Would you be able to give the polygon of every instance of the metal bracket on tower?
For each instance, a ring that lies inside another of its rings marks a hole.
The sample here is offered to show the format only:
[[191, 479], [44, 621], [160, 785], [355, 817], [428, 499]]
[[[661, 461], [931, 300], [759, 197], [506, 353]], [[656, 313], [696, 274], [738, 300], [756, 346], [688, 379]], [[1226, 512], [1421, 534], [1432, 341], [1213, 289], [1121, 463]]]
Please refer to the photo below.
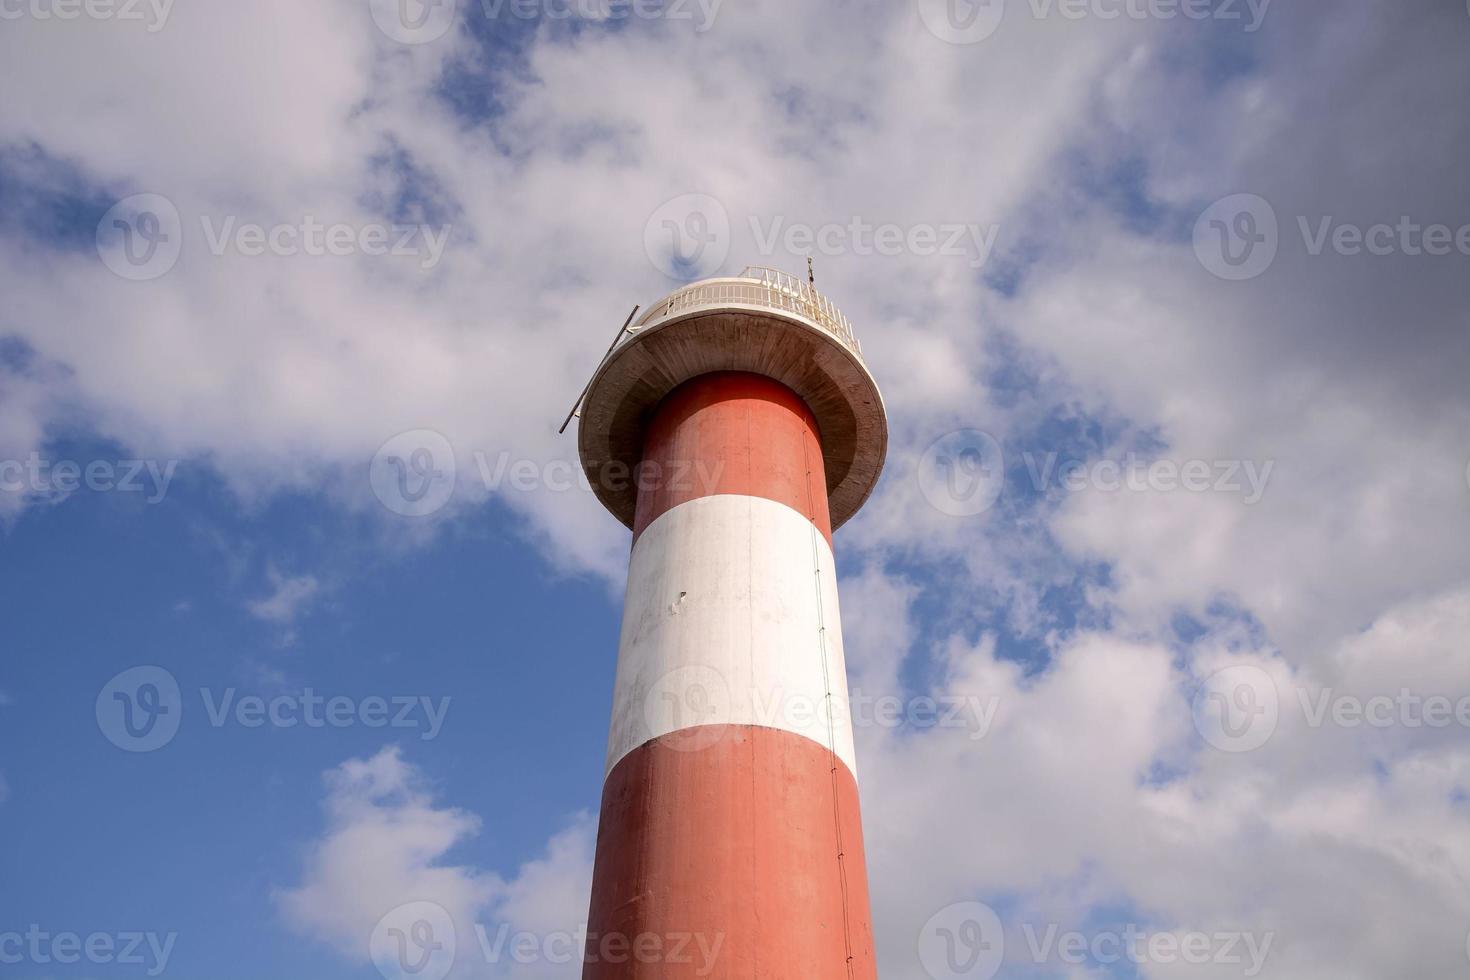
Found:
[[579, 410], [594, 379], [602, 366], [627, 331], [641, 306], [635, 305], [633, 309], [603, 356], [599, 361], [584, 387], [579, 394], [568, 415], [558, 430], [559, 435], [564, 433], [573, 417], [579, 416]]

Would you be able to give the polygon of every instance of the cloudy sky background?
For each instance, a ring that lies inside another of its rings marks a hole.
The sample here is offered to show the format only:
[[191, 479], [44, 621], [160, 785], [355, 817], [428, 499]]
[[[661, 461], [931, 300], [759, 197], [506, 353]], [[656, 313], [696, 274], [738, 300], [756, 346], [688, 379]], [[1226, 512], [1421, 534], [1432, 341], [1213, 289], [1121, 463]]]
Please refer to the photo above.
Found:
[[[815, 253], [818, 282], [854, 322], [891, 414], [890, 464], [873, 500], [837, 537], [852, 688], [874, 696], [975, 698], [997, 706], [989, 727], [857, 727], [879, 958], [884, 977], [924, 977], [919, 938], [953, 903], [986, 902], [1005, 923], [1005, 976], [1242, 976], [1236, 964], [1033, 962], [1024, 930], [1231, 932], [1273, 937], [1260, 977], [1450, 977], [1470, 972], [1470, 733], [1463, 724], [1313, 725], [1298, 696], [1470, 698], [1470, 245], [1432, 256], [1393, 236], [1380, 255], [1311, 243], [1322, 225], [1470, 225], [1470, 12], [1460, 0], [1215, 3], [1206, 19], [1038, 10], [1029, 0], [983, 8], [968, 33], [936, 3], [690, 3], [647, 17], [463, 1], [438, 38], [392, 30], [392, 8], [355, 0], [257, 0], [67, 21], [6, 4], [0, 41], [0, 459], [180, 461], [166, 496], [25, 487], [0, 493], [6, 636], [0, 666], [0, 831], [5, 838], [0, 928], [179, 932], [170, 973], [370, 977], [373, 926], [399, 902], [431, 898], [466, 923], [551, 934], [583, 922], [628, 534], [585, 491], [486, 485], [476, 460], [573, 461], [575, 441], [554, 431], [623, 315], [690, 278], [761, 264], [801, 272], [807, 256], [771, 230], [864, 223], [989, 230], [993, 251], [881, 253], [838, 235]], [[241, 691], [453, 696], [443, 732], [210, 730], [196, 692]], [[448, 230], [441, 255], [252, 255], [208, 241], [222, 223], [298, 226], [308, 218], [359, 228], [394, 223]], [[157, 753], [123, 753], [99, 734], [92, 701], [120, 670], [160, 664], [185, 688], [183, 730]], [[375, 494], [369, 464], [389, 438], [423, 428], [443, 435], [458, 466], [454, 498], [428, 518], [395, 515]], [[1203, 738], [1195, 698], [1222, 668], [1270, 686], [1280, 714], [1264, 745], [1227, 752]], [[154, 279], [117, 275], [108, 209], [135, 194], [162, 195], [178, 213], [178, 261]], [[1054, 467], [1125, 459], [1268, 473], [1262, 492], [1066, 485]], [[967, 517], [924, 490], [932, 446], [982, 445], [967, 429], [989, 434], [1005, 468], [996, 505]], [[1242, 193], [1270, 204], [1276, 258], [1250, 279], [1230, 279], [1206, 211]], [[683, 265], [661, 246], [665, 216], [688, 225], [692, 199], [729, 233]], [[566, 964], [489, 962], [462, 954], [456, 976], [570, 976]], [[20, 975], [93, 976], [103, 968], [29, 964]]]

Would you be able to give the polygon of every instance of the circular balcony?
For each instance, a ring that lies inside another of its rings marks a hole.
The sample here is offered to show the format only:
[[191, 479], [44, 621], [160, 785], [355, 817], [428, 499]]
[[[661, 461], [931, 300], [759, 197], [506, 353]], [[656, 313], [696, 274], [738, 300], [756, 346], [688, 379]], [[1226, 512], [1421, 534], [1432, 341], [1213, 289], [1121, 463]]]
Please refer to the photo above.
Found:
[[630, 475], [641, 459], [644, 426], [660, 400], [682, 382], [713, 371], [745, 371], [765, 375], [792, 388], [811, 408], [820, 429], [833, 529], [853, 516], [870, 495], [881, 472], [888, 442], [885, 408], [848, 319], [809, 283], [777, 270], [751, 266], [735, 277], [712, 278], [684, 286], [658, 301], [619, 339], [594, 375], [581, 407], [578, 440], [581, 463], [598, 498], [624, 525], [633, 526], [637, 488]]

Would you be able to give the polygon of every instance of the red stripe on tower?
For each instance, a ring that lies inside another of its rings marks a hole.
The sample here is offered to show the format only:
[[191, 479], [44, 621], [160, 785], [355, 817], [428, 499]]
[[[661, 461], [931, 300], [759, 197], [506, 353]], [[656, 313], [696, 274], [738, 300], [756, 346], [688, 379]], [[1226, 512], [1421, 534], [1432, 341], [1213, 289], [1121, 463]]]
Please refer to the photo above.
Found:
[[832, 535], [820, 442], [815, 417], [796, 392], [761, 375], [718, 371], [685, 383], [665, 398], [648, 426], [642, 460], [649, 469], [640, 487], [633, 530], [635, 541], [652, 521], [677, 505], [704, 495], [736, 494], [759, 496], [782, 503], [806, 515], [830, 543]]

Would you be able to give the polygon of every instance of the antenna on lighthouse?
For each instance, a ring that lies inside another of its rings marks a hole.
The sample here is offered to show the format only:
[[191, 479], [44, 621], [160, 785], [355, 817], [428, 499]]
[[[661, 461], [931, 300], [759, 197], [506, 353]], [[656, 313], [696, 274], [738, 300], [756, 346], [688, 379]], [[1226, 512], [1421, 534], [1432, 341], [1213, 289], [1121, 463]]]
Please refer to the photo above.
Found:
[[599, 361], [587, 383], [579, 394], [568, 415], [558, 430], [559, 435], [565, 432], [572, 418], [578, 415], [578, 411], [582, 404], [596, 374], [628, 329], [641, 306], [635, 305], [633, 309], [603, 356]]
[[808, 275], [809, 285], [814, 287], [815, 283], [814, 277], [813, 260], [809, 254], [807, 257]]

